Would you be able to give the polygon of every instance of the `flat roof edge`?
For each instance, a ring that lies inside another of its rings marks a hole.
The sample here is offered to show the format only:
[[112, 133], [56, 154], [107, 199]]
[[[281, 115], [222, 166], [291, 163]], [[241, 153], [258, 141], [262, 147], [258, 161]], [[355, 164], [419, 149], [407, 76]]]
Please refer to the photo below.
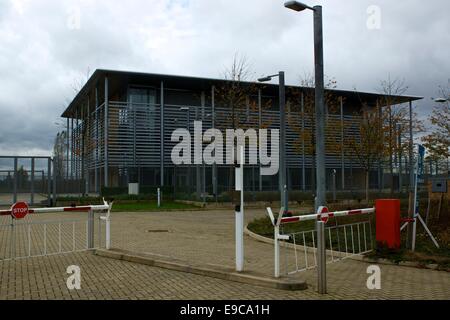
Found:
[[[217, 82], [230, 81], [232, 80], [213, 78], [182, 75], [165, 74], [120, 70], [100, 69], [96, 69], [88, 80], [76, 95], [61, 115], [62, 118], [69, 118], [69, 111], [78, 101], [91, 86], [95, 80], [105, 75], [110, 74], [126, 75], [147, 76], [166, 78], [190, 79], [192, 80]], [[373, 92], [352, 90], [336, 89], [328, 89], [335, 92], [339, 92], [347, 94], [357, 93], [361, 94], [377, 96], [383, 96], [383, 94]], [[424, 96], [415, 96], [409, 95], [395, 96], [392, 97], [402, 98], [403, 102], [400, 103], [406, 103], [409, 101], [415, 101], [424, 99]], [[251, 84], [259, 84], [257, 81], [242, 81], [242, 83]], [[296, 85], [287, 85], [287, 87], [294, 87], [307, 89], [309, 87], [304, 87]], [[265, 83], [266, 86], [277, 87], [277, 84]]]

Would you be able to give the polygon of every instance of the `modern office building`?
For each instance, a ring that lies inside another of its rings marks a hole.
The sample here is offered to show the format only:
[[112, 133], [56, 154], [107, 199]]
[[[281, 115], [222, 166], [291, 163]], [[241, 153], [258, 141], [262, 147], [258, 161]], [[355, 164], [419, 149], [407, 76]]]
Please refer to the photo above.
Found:
[[[230, 127], [232, 117], [238, 117], [245, 126], [257, 129], [262, 127], [279, 128], [278, 85], [249, 82], [238, 83], [240, 87], [247, 88], [246, 107], [240, 107], [238, 112], [224, 101], [224, 88], [231, 88], [233, 83], [225, 80], [194, 77], [106, 70], [96, 70], [61, 116], [67, 119], [68, 136], [65, 173], [68, 178], [84, 180], [85, 192], [99, 192], [102, 187], [126, 187], [129, 182], [139, 182], [141, 186], [173, 186], [177, 192], [205, 192], [209, 194], [218, 194], [229, 189], [230, 165], [206, 165], [174, 166], [171, 160], [171, 150], [176, 143], [171, 141], [172, 132], [178, 128], [188, 128], [193, 133], [194, 120], [202, 120], [204, 130], [214, 127], [222, 130]], [[314, 94], [314, 89], [287, 85], [288, 114], [286, 150], [287, 154], [288, 185], [291, 190], [310, 190], [313, 185], [312, 177], [314, 176], [313, 155], [305, 149], [304, 136], [298, 133], [311, 127], [307, 120], [302, 118], [300, 112], [289, 104], [296, 100], [300, 106], [306, 97]], [[382, 97], [378, 94], [352, 91], [329, 90], [339, 103], [336, 110], [327, 114], [327, 120], [340, 124], [341, 131], [332, 133], [335, 140], [344, 144], [347, 134], [357, 134], [348, 129], [361, 106], [375, 107]], [[327, 178], [330, 182], [335, 169], [338, 189], [346, 190], [363, 186], [364, 174], [356, 161], [342, 152], [333, 151], [326, 155]], [[260, 176], [258, 165], [245, 168], [245, 183], [247, 190], [278, 190], [278, 176]], [[382, 183], [381, 167], [374, 170], [371, 188], [376, 188]], [[411, 103], [421, 97], [399, 96], [395, 98], [396, 103]]]

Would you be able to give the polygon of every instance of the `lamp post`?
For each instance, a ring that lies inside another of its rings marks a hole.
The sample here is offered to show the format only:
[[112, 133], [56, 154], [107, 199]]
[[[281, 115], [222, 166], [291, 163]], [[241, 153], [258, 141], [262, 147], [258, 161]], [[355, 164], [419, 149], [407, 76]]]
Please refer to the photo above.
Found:
[[281, 196], [281, 207], [283, 207], [285, 211], [288, 211], [288, 193], [286, 173], [287, 173], [286, 164], [286, 153], [285, 149], [286, 141], [286, 114], [285, 109], [286, 109], [285, 86], [285, 75], [284, 71], [280, 71], [279, 73], [274, 75], [264, 77], [257, 80], [260, 82], [266, 82], [272, 80], [272, 78], [277, 77], [279, 78], [279, 96], [280, 118], [280, 137], [279, 156], [280, 160], [279, 167], [279, 188]]
[[288, 1], [283, 5], [287, 8], [299, 12], [308, 9], [313, 11], [314, 15], [314, 47], [315, 69], [315, 100], [316, 122], [316, 191], [315, 207], [317, 212], [318, 207], [326, 205], [326, 190], [325, 145], [325, 114], [324, 91], [324, 70], [323, 53], [322, 6], [317, 6], [311, 7], [297, 1]]

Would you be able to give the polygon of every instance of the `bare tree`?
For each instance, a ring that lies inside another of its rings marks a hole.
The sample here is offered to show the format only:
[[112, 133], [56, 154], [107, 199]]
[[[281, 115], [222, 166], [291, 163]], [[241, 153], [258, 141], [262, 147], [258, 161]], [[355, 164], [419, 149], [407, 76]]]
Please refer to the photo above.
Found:
[[[401, 155], [405, 153], [410, 147], [410, 139], [406, 137], [406, 133], [409, 132], [409, 112], [408, 108], [403, 102], [400, 97], [405, 94], [408, 89], [404, 79], [396, 78], [393, 81], [389, 75], [387, 80], [380, 81], [380, 86], [379, 91], [382, 97], [378, 100], [378, 104], [381, 108], [383, 122], [381, 127], [385, 133], [383, 137], [387, 151], [386, 158], [388, 162], [391, 181], [390, 186], [391, 196], [394, 192], [394, 164]], [[423, 131], [423, 125], [414, 113], [413, 118], [413, 132], [417, 133]], [[403, 143], [399, 144], [399, 135], [405, 135], [405, 139], [403, 139]]]
[[[356, 135], [349, 132], [346, 136], [346, 144], [345, 142], [346, 153], [355, 158], [360, 166], [364, 169], [365, 175], [365, 187], [366, 201], [369, 202], [370, 173], [371, 171], [384, 155], [386, 151], [385, 145], [383, 141], [384, 132], [379, 128], [382, 127], [383, 119], [376, 108], [371, 108], [364, 104], [363, 107], [359, 113], [355, 117], [357, 120], [356, 126], [358, 131]], [[348, 129], [350, 126], [346, 126]]]
[[[257, 99], [251, 99], [252, 95], [254, 98], [258, 93], [258, 88], [262, 87], [248, 81], [253, 75], [250, 63], [246, 57], [236, 53], [233, 58], [231, 65], [223, 71], [223, 77], [226, 79], [221, 84], [215, 87], [215, 95], [217, 104], [223, 111], [216, 112], [221, 117], [221, 122], [218, 127], [230, 129], [246, 129], [250, 127], [254, 128], [258, 122], [259, 107]], [[234, 182], [234, 168], [231, 167], [229, 177], [229, 189], [232, 190]], [[268, 101], [262, 105], [263, 109], [269, 109], [272, 101]], [[267, 128], [271, 123], [265, 122], [260, 125]]]
[[447, 170], [449, 170], [448, 165], [448, 159], [450, 156], [450, 105], [449, 101], [450, 97], [450, 84], [448, 87], [439, 87], [439, 93], [446, 101], [440, 105], [435, 107], [428, 119], [431, 124], [428, 134], [422, 138], [424, 145], [427, 149], [428, 155], [428, 160], [436, 165], [436, 172], [438, 172], [439, 164], [441, 162], [447, 162]]
[[[312, 156], [312, 167], [311, 174], [312, 188], [314, 191], [315, 185], [315, 165], [316, 145], [315, 128], [316, 124], [315, 117], [316, 113], [315, 104], [315, 90], [314, 92], [315, 81], [312, 75], [306, 74], [300, 80], [300, 86], [306, 88], [306, 90], [298, 89], [291, 89], [287, 103], [289, 106], [287, 119], [290, 127], [294, 132], [298, 138], [294, 142], [294, 149], [297, 154], [306, 154]], [[339, 119], [336, 115], [339, 114], [340, 106], [340, 102], [345, 100], [331, 91], [337, 87], [337, 81], [333, 78], [328, 78], [325, 87], [325, 103], [327, 112], [325, 134], [325, 145], [328, 155], [334, 154], [338, 154], [340, 150], [340, 141], [341, 123]]]
[[67, 133], [66, 131], [62, 131], [57, 134], [55, 140], [53, 149], [53, 153], [55, 164], [54, 168], [56, 177], [64, 177], [67, 169], [65, 163], [67, 159], [65, 159], [66, 157], [66, 152], [68, 147], [66, 141]]
[[252, 74], [251, 68], [247, 58], [236, 53], [230, 66], [230, 67], [224, 69], [223, 76], [225, 80], [215, 88], [215, 95], [218, 104], [226, 109], [226, 114], [222, 115], [226, 123], [222, 123], [232, 129], [241, 128], [248, 122], [248, 118], [246, 116], [248, 113], [248, 108], [250, 107], [249, 96], [257, 93], [257, 87], [246, 82]]

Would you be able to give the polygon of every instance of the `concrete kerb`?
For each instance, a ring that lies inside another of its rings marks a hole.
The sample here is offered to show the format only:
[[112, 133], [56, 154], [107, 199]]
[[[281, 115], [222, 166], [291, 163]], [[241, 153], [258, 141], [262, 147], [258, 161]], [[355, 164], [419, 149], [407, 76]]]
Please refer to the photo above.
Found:
[[190, 273], [198, 275], [221, 279], [258, 286], [293, 291], [304, 290], [308, 288], [306, 281], [283, 278], [278, 279], [266, 276], [253, 272], [238, 273], [233, 269], [224, 267], [208, 265], [200, 265], [188, 264], [187, 262], [171, 258], [163, 258], [159, 256], [154, 256], [150, 254], [143, 254], [124, 250], [114, 249], [109, 250], [97, 249], [93, 254], [103, 257], [151, 266], [182, 272]]

